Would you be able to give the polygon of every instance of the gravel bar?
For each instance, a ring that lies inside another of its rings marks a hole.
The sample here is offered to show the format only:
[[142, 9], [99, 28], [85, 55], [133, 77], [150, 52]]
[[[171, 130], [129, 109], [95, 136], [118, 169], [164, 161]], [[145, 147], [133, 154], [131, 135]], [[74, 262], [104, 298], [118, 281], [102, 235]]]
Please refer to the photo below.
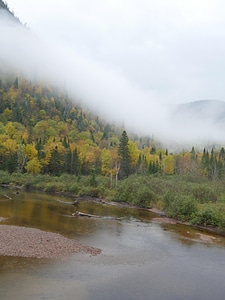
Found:
[[59, 234], [50, 232], [46, 232], [38, 229], [25, 227], [5, 225], [0, 225], [0, 255], [3, 256], [31, 257], [40, 258], [58, 258], [74, 253], [86, 253], [92, 255], [97, 255], [101, 253], [100, 249], [88, 246], [83, 244], [78, 241], [71, 239], [65, 237]]

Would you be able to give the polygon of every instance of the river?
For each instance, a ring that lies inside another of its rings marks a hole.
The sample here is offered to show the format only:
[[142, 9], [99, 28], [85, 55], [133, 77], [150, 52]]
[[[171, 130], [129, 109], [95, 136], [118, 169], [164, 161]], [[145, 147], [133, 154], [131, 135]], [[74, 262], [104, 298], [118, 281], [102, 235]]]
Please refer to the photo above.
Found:
[[[78, 209], [72, 205], [73, 199], [41, 193], [33, 193], [20, 191], [18, 195], [13, 190], [1, 189], [0, 194], [0, 217], [4, 219], [1, 224], [33, 227], [48, 231], [56, 232], [73, 239], [77, 239], [89, 245], [101, 248], [102, 252], [98, 257], [80, 253], [70, 255], [58, 260], [14, 257], [0, 257], [0, 299], [15, 300], [64, 300], [90, 300], [117, 299], [130, 300], [135, 299], [170, 300], [193, 299], [216, 300], [224, 299], [225, 291], [224, 279], [225, 269], [225, 238], [200, 231], [188, 226], [173, 224], [160, 224], [154, 220], [155, 214], [148, 211], [113, 206], [95, 203], [88, 201], [80, 202]], [[75, 218], [70, 215], [77, 210], [87, 213], [106, 217], [104, 218]]]

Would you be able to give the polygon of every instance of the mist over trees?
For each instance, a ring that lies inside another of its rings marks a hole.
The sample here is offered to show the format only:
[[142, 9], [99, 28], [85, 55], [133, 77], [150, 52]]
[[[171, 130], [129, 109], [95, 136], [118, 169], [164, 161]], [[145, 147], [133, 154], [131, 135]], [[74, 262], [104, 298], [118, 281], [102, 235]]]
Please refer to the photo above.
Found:
[[[0, 20], [2, 33], [0, 37], [1, 50], [0, 55], [0, 68], [4, 67], [14, 71], [18, 74], [33, 82], [41, 80], [59, 87], [66, 87], [70, 97], [80, 98], [89, 109], [102, 115], [108, 120], [126, 124], [127, 129], [146, 135], [153, 135], [164, 142], [166, 139], [184, 144], [188, 143], [190, 148], [198, 140], [212, 140], [217, 143], [224, 142], [223, 123], [225, 107], [221, 116], [224, 102], [219, 103], [204, 101], [196, 101], [190, 105], [168, 105], [170, 89], [164, 87], [170, 82], [160, 82], [164, 78], [170, 77], [163, 74], [165, 68], [160, 59], [160, 64], [164, 69], [163, 73], [157, 70], [158, 84], [154, 84], [154, 72], [150, 67], [144, 72], [136, 72], [132, 75], [130, 71], [125, 73], [114, 63], [110, 66], [101, 59], [101, 51], [96, 62], [93, 56], [96, 49], [91, 47], [92, 43], [88, 44], [87, 53], [81, 50], [79, 43], [83, 44], [83, 39], [73, 41], [72, 45], [67, 45], [64, 39], [60, 40], [56, 30], [48, 34], [46, 29], [46, 36], [40, 35], [18, 22], [13, 13], [9, 11], [7, 6], [1, 1], [4, 13]], [[128, 60], [126, 64], [129, 69], [140, 65], [140, 61]], [[144, 89], [137, 83], [148, 74], [150, 75], [145, 80], [147, 85]], [[190, 101], [197, 99], [205, 99], [197, 97], [193, 90], [193, 95], [189, 96]], [[185, 101], [186, 97], [183, 89], [179, 101]], [[88, 25], [91, 32], [93, 26], [90, 26], [89, 20], [84, 20], [84, 24]], [[123, 67], [126, 59], [121, 57], [120, 62]], [[59, 23], [59, 27], [64, 34], [63, 25]], [[144, 57], [140, 58], [144, 67]], [[72, 26], [67, 32], [72, 32]], [[111, 51], [105, 51], [105, 56]], [[116, 49], [116, 45], [109, 48]], [[170, 102], [175, 101], [172, 96]], [[150, 60], [155, 60], [153, 55]], [[173, 90], [179, 90], [181, 86]], [[158, 51], [154, 53], [157, 57]], [[188, 92], [191, 90], [188, 85]], [[79, 37], [83, 35], [81, 31]], [[59, 38], [54, 37], [54, 33]], [[75, 14], [80, 13], [76, 10]]]
[[219, 178], [223, 178], [225, 174], [225, 153], [224, 148], [204, 149], [200, 152], [195, 150], [194, 145], [190, 151], [184, 151], [180, 153], [170, 153], [167, 149], [163, 149], [160, 144], [148, 137], [140, 137], [114, 125], [106, 122], [98, 116], [88, 111], [71, 101], [66, 94], [54, 87], [41, 84], [34, 84], [17, 76], [0, 77], [0, 169], [11, 173], [16, 172], [36, 174], [48, 174], [59, 176], [64, 173], [80, 175], [100, 174], [104, 176], [116, 177], [116, 173], [119, 179], [127, 178], [132, 174], [157, 174], [161, 175], [184, 174], [189, 174], [206, 177], [214, 180]]

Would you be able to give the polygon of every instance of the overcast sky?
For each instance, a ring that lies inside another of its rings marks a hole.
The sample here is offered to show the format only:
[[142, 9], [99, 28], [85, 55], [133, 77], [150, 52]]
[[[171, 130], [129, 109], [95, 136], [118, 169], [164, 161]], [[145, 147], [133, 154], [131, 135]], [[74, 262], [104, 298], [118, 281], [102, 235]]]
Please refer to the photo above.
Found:
[[[61, 54], [64, 56], [60, 66], [66, 83], [69, 87], [74, 85], [78, 95], [100, 106], [106, 106], [106, 112], [112, 111], [127, 123], [132, 123], [141, 128], [151, 127], [152, 123], [143, 122], [148, 116], [155, 122], [160, 118], [156, 125], [160, 127], [161, 121], [166, 113], [163, 108], [163, 104], [182, 103], [205, 99], [212, 99], [225, 100], [225, 2], [221, 0], [114, 0], [66, 0], [62, 1], [52, 0], [7, 0], [8, 6], [22, 22], [26, 24], [46, 46], [50, 54], [49, 61]], [[132, 121], [125, 117], [130, 114]], [[158, 118], [154, 115], [160, 110]], [[121, 109], [115, 109], [120, 104]]]

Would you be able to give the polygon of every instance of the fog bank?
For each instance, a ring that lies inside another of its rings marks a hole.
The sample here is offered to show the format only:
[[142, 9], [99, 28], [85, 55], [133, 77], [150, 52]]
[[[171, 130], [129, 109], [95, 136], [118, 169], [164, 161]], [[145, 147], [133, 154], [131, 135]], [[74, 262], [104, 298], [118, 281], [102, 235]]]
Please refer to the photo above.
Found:
[[96, 60], [89, 56], [79, 50], [79, 45], [74, 45], [57, 40], [50, 35], [44, 39], [25, 27], [13, 21], [12, 17], [0, 10], [0, 24], [1, 28], [0, 43], [0, 64], [21, 74], [28, 79], [45, 81], [63, 88], [66, 88], [70, 96], [77, 100], [81, 99], [83, 103], [91, 109], [104, 116], [106, 120], [125, 124], [125, 128], [161, 139], [174, 140], [179, 143], [184, 143], [192, 141], [196, 142], [205, 139], [212, 139], [220, 141], [224, 141], [225, 137], [223, 128], [206, 118], [204, 120], [196, 119], [191, 120], [191, 115], [187, 113], [175, 118], [171, 113], [171, 107], [162, 95], [158, 90], [156, 85], [155, 87], [150, 84], [150, 88], [145, 88], [125, 74], [124, 70], [118, 65], [109, 64], [105, 61]]

